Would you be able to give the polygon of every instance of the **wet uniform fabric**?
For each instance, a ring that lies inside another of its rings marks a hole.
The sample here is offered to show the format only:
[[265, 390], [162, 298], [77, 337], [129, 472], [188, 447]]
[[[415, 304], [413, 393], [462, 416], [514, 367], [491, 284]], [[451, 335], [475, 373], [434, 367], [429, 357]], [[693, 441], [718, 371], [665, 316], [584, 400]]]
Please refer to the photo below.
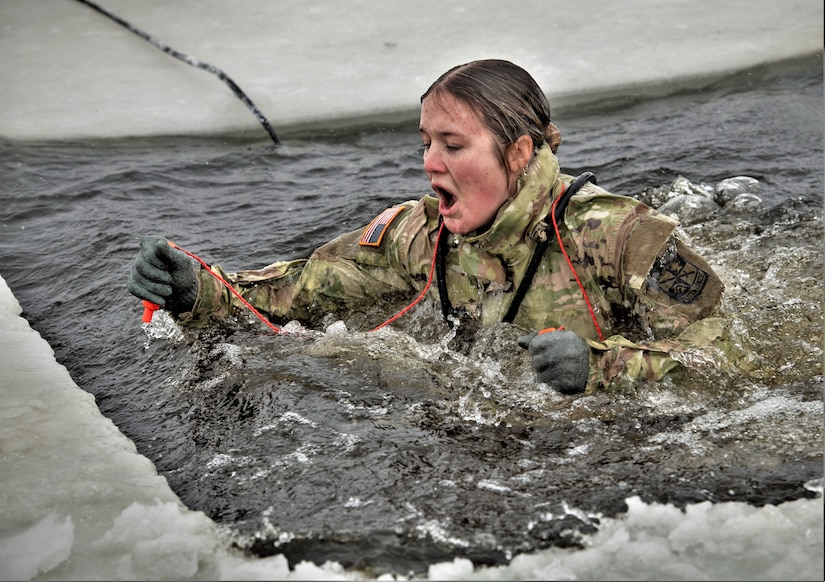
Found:
[[[711, 317], [721, 301], [723, 285], [710, 266], [679, 237], [678, 223], [631, 198], [613, 195], [590, 182], [572, 196], [559, 229], [565, 249], [590, 302], [605, 339], [600, 340], [584, 295], [557, 241], [551, 241], [512, 324], [529, 331], [562, 326], [586, 339], [591, 348], [591, 370], [587, 393], [623, 380], [658, 379], [680, 365], [669, 353], [708, 345], [722, 333], [723, 322]], [[430, 273], [439, 225], [437, 197], [428, 196], [385, 210], [366, 227], [345, 234], [316, 249], [308, 259], [276, 262], [261, 269], [226, 273], [219, 267], [213, 267], [250, 303], [276, 321], [317, 321], [325, 316], [372, 304], [387, 296], [413, 298], [424, 289]], [[500, 209], [491, 226], [482, 232], [448, 236], [445, 277], [451, 303], [483, 327], [501, 322], [529, 265], [537, 241], [545, 232], [552, 202], [574, 178], [560, 173], [557, 158], [546, 145], [539, 150], [515, 197]], [[241, 303], [203, 269], [199, 274], [199, 294], [192, 312], [180, 315], [183, 323], [225, 317]], [[438, 302], [437, 286], [433, 284], [427, 293]]]

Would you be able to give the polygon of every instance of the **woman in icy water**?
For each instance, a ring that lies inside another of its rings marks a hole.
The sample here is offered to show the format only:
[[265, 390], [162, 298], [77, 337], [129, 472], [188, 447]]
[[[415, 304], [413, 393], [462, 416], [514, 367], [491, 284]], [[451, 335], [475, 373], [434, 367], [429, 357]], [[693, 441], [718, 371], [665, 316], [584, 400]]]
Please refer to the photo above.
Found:
[[[317, 249], [308, 259], [277, 262], [264, 268], [228, 274], [214, 267], [246, 300], [274, 321], [297, 320], [308, 324], [355, 309], [375, 309], [381, 299], [404, 297], [407, 303], [424, 290], [441, 305], [446, 322], [489, 326], [505, 321], [524, 331], [517, 343], [529, 351], [538, 380], [565, 394], [588, 392], [622, 381], [659, 379], [680, 365], [670, 352], [698, 347], [715, 339], [716, 327], [694, 325], [713, 314], [720, 302], [724, 287], [709, 265], [678, 237], [678, 223], [633, 199], [610, 194], [598, 186], [589, 172], [577, 178], [561, 174], [555, 153], [561, 140], [544, 94], [529, 73], [505, 60], [479, 60], [455, 67], [440, 77], [421, 97], [420, 131], [425, 172], [435, 193], [385, 210], [365, 227], [342, 235]], [[128, 281], [130, 293], [166, 308], [183, 325], [223, 318], [242, 303], [205, 269], [195, 270], [189, 258], [157, 235], [143, 240]]]

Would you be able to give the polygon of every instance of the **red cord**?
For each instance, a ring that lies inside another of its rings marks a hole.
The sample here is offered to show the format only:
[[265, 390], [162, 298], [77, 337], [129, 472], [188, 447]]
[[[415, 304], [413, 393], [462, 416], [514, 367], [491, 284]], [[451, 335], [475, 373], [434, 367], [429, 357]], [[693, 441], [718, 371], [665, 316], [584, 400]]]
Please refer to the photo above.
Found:
[[285, 332], [280, 328], [274, 325], [262, 314], [246, 300], [223, 278], [219, 274], [215, 272], [198, 256], [182, 248], [170, 241], [167, 242], [170, 246], [182, 252], [196, 261], [213, 277], [219, 281], [234, 295], [238, 298], [241, 303], [245, 306], [271, 329], [277, 333], [284, 334]]
[[[234, 289], [230, 283], [210, 268], [206, 262], [198, 256], [170, 241], [167, 241], [170, 246], [182, 252], [199, 263], [210, 275], [220, 282], [245, 306], [271, 329], [277, 333], [283, 334], [287, 333], [280, 328], [274, 325], [263, 315]], [[436, 253], [434, 251], [428, 280], [423, 290], [417, 299], [394, 316], [370, 331], [375, 331], [393, 322], [409, 311], [413, 307], [425, 297], [428, 290], [431, 285], [435, 269]], [[159, 307], [144, 300], [145, 309], [143, 322], [147, 322], [151, 321], [152, 312]], [[438, 233], [439, 237], [443, 228], [443, 222], [439, 229]]]
[[[245, 305], [249, 309], [269, 327], [278, 333], [287, 333], [282, 330], [271, 323], [266, 317], [261, 314], [249, 303], [225, 280], [220, 275], [216, 273], [200, 258], [196, 255], [178, 246], [170, 241], [169, 245], [176, 249], [181, 251], [201, 264], [207, 272], [219, 281]], [[424, 298], [432, 282], [436, 259], [436, 252], [434, 249], [429, 276], [426, 284], [420, 295], [410, 304], [388, 320], [371, 330], [373, 332], [386, 326], [393, 322], [405, 314]], [[441, 232], [444, 227], [443, 222], [439, 229], [436, 241], [440, 236]]]
[[[409, 305], [392, 317], [383, 323], [371, 330], [373, 332], [393, 322], [409, 311], [413, 307], [425, 297], [428, 290], [431, 285], [435, 270], [438, 242], [436, 243], [431, 263], [431, 267], [427, 283], [419, 296]], [[441, 232], [444, 227], [444, 223], [442, 222], [439, 228], [436, 240], [437, 242], [440, 238]]]
[[[242, 296], [225, 279], [215, 272], [198, 256], [169, 241], [169, 245], [197, 261], [209, 274], [220, 282], [245, 306], [271, 329], [277, 333], [284, 334], [282, 329], [274, 325]], [[558, 227], [554, 213], [551, 213], [554, 228], [560, 248], [581, 290], [600, 340], [605, 340], [597, 320], [592, 306], [585, 290], [561, 241]], [[430, 271], [427, 282], [421, 293], [415, 300], [392, 317], [370, 331], [374, 332], [392, 323], [405, 314], [425, 297], [431, 285], [435, 269], [437, 246], [437, 242], [432, 257]], [[444, 227], [443, 221], [440, 226], [436, 240], [439, 240], [441, 232]], [[554, 211], [560, 197], [551, 206]]]
[[604, 341], [604, 336], [596, 318], [595, 313], [588, 296], [566, 251], [561, 239], [555, 213], [555, 209], [558, 202], [561, 198], [564, 191], [564, 188], [560, 194], [553, 203], [551, 210], [552, 221], [559, 246], [572, 272], [585, 300], [598, 335], [601, 341]]

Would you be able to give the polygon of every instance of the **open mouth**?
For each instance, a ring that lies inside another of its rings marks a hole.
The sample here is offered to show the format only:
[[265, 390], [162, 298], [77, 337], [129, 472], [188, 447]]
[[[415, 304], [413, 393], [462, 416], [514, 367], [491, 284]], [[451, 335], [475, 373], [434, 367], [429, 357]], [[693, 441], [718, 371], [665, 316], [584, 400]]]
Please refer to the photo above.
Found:
[[449, 191], [439, 187], [433, 187], [434, 192], [438, 195], [442, 205], [445, 208], [449, 208], [454, 205], [456, 200], [454, 195]]

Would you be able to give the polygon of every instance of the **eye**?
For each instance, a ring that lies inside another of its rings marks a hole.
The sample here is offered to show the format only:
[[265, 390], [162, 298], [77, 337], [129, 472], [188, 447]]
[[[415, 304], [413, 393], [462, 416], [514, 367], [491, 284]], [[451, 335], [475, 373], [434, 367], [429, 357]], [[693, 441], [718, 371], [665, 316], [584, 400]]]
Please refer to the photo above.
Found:
[[431, 144], [429, 143], [423, 143], [419, 148], [419, 152], [423, 154], [424, 153], [429, 149]]

